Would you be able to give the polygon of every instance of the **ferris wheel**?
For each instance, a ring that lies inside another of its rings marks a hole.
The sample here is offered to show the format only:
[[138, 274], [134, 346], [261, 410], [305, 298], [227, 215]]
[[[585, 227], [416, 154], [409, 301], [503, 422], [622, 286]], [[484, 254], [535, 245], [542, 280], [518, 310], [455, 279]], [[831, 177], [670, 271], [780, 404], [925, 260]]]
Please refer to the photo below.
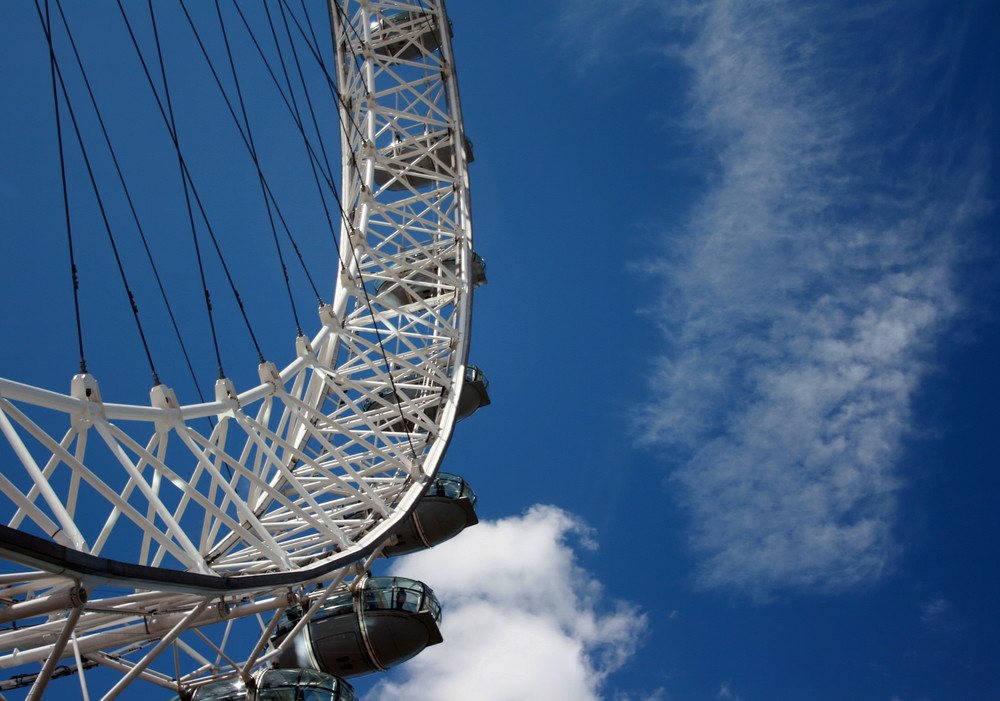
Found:
[[[5, 439], [0, 472], [0, 663], [0, 695], [21, 687], [30, 699], [40, 698], [58, 676], [76, 677], [86, 697], [114, 699], [133, 683], [155, 684], [164, 697], [277, 699], [290, 689], [321, 690], [316, 698], [351, 699], [350, 685], [336, 678], [385, 669], [439, 640], [440, 606], [426, 583], [369, 575], [374, 559], [433, 545], [476, 522], [474, 494], [462, 478], [439, 471], [455, 423], [489, 402], [487, 378], [468, 361], [474, 289], [485, 282], [485, 266], [473, 249], [468, 170], [473, 151], [464, 130], [448, 19], [443, 0], [340, 0], [329, 4], [334, 62], [322, 64], [323, 48], [285, 0], [271, 6], [291, 18], [289, 35], [298, 35], [333, 87], [340, 123], [325, 128], [341, 142], [341, 172], [335, 217], [339, 229], [332, 299], [319, 305], [316, 332], [295, 339], [296, 357], [283, 368], [260, 357], [257, 385], [241, 389], [225, 375], [215, 381], [212, 397], [184, 404], [170, 385], [155, 383], [145, 404], [117, 403], [85, 369], [72, 378], [68, 394], [0, 378], [0, 431]], [[56, 24], [54, 11], [43, 23], [51, 45]], [[55, 76], [69, 58], [52, 49]], [[322, 172], [318, 149], [309, 145], [310, 160]], [[99, 671], [107, 687], [97, 690], [91, 681]]]

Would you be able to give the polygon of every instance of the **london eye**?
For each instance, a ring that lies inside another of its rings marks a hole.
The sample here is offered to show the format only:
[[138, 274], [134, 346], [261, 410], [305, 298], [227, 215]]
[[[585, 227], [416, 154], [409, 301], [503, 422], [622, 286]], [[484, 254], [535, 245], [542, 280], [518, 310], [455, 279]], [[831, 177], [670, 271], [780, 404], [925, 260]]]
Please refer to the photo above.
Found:
[[[100, 8], [115, 23], [88, 34], [76, 21], [93, 10], [40, 1], [31, 10], [51, 95], [45, 119], [56, 125], [52, 182], [62, 182], [54, 209], [65, 213], [65, 247], [50, 253], [72, 275], [73, 303], [60, 309], [60, 345], [79, 357], [79, 371], [44, 384], [7, 366], [0, 381], [0, 668], [0, 692], [38, 699], [59, 685], [70, 695], [113, 700], [135, 684], [181, 699], [355, 698], [347, 678], [388, 668], [441, 641], [439, 604], [430, 583], [371, 574], [376, 559], [432, 546], [476, 523], [475, 494], [462, 477], [440, 471], [455, 424], [489, 402], [487, 377], [469, 359], [474, 289], [486, 282], [485, 264], [474, 250], [468, 173], [473, 148], [464, 128], [448, 17], [442, 0], [338, 0], [320, 8], [292, 0], [171, 7], [153, 3]], [[102, 302], [88, 296], [92, 237], [99, 237], [118, 295], [127, 299], [136, 329], [110, 333], [101, 327]], [[249, 185], [225, 205], [210, 202], [223, 137], [189, 135], [194, 126], [225, 129], [243, 164], [232, 180]], [[287, 295], [289, 333], [280, 345], [262, 335], [258, 297]], [[126, 358], [149, 368], [148, 398], [119, 400], [116, 366]], [[92, 71], [108, 60], [130, 65], [113, 98]], [[133, 98], [144, 105], [138, 134], [118, 136], [118, 112]], [[96, 369], [93, 338], [114, 349], [134, 335], [137, 347]], [[171, 199], [170, 239], [156, 239], [161, 210], [143, 211], [143, 200]], [[250, 261], [269, 267], [279, 293], [255, 295], [264, 273], [243, 270]], [[97, 39], [117, 31], [124, 55], [110, 60]], [[121, 149], [155, 142], [137, 170]], [[148, 313], [140, 289], [157, 290], [166, 313]], [[187, 318], [200, 320], [203, 346], [184, 338]], [[169, 272], [180, 272], [189, 292], [171, 293]], [[271, 133], [277, 112], [283, 116], [283, 136]], [[200, 66], [197, 83], [178, 66]], [[209, 100], [221, 126], [207, 126]], [[301, 180], [285, 172], [291, 160], [301, 169]], [[311, 225], [296, 224], [305, 209], [312, 210]], [[246, 232], [247, 220], [259, 220], [260, 232]], [[130, 250], [145, 253], [141, 264], [129, 260]], [[310, 252], [326, 245], [321, 264]]]

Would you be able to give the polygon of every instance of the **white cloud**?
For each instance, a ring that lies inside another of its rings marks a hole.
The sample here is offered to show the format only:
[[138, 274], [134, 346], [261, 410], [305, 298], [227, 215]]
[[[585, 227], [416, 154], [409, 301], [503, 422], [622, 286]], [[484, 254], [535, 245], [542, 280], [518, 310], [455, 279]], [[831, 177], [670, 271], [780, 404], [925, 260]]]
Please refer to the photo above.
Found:
[[609, 53], [608, 47], [621, 44], [624, 40], [634, 42], [636, 26], [642, 25], [646, 30], [651, 26], [645, 21], [649, 13], [647, 0], [621, 0], [613, 4], [592, 0], [571, 0], [559, 13], [555, 23], [548, 25], [550, 31], [546, 31], [546, 37], [576, 69], [581, 76], [610, 61], [614, 62], [621, 57], [619, 52]]
[[945, 598], [938, 597], [925, 602], [920, 605], [921, 615], [921, 620], [926, 624], [931, 624], [938, 623], [951, 612], [951, 605]]
[[406, 557], [393, 565], [393, 573], [425, 581], [442, 600], [444, 644], [429, 648], [394, 672], [387, 681], [380, 682], [366, 698], [384, 701], [420, 698], [490, 701], [535, 698], [574, 701], [601, 698], [606, 677], [627, 662], [646, 630], [646, 617], [625, 603], [604, 601], [601, 584], [575, 562], [574, 552], [567, 540], [572, 536], [582, 537], [584, 546], [590, 547], [587, 530], [574, 517], [554, 507], [536, 506], [523, 516], [481, 523], [436, 548]]
[[742, 698], [733, 692], [731, 690], [729, 682], [724, 682], [720, 687], [720, 689], [715, 698], [731, 701], [742, 701]]
[[682, 231], [669, 234], [670, 256], [655, 269], [666, 280], [661, 305], [651, 312], [664, 331], [668, 349], [657, 359], [656, 395], [642, 421], [643, 441], [677, 457], [672, 480], [691, 516], [690, 543], [702, 557], [698, 580], [707, 587], [734, 589], [763, 599], [780, 589], [834, 590], [875, 582], [892, 563], [895, 495], [903, 480], [896, 463], [911, 425], [910, 405], [942, 330], [959, 309], [955, 291], [956, 233], [982, 210], [975, 164], [964, 168], [950, 151], [947, 170], [916, 149], [910, 131], [927, 106], [905, 107], [909, 77], [898, 68], [914, 64], [913, 48], [875, 41], [878, 23], [824, 3], [719, 1], [684, 5], [685, 21], [700, 17], [692, 41], [681, 54], [691, 75], [688, 123], [699, 144], [717, 159], [709, 190], [693, 208]]
[[666, 701], [669, 697], [666, 690], [662, 687], [652, 691], [654, 692], [643, 693], [639, 696], [632, 696], [628, 694], [621, 693], [614, 696], [614, 701]]
[[921, 621], [928, 629], [936, 634], [954, 634], [960, 631], [964, 626], [963, 618], [956, 609], [952, 602], [942, 596], [935, 596], [918, 603]]

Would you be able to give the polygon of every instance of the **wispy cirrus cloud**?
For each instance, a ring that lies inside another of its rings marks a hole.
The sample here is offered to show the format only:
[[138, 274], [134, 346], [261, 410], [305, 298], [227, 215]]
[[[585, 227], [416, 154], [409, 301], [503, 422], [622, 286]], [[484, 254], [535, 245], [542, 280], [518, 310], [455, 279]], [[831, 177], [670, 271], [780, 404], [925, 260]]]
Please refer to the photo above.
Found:
[[715, 698], [733, 701], [742, 701], [742, 698], [733, 692], [732, 691], [728, 682], [724, 682], [720, 687], [720, 689]]
[[924, 624], [931, 625], [939, 625], [948, 618], [952, 611], [952, 606], [948, 600], [942, 597], [936, 597], [920, 604], [921, 620]]
[[538, 698], [573, 701], [603, 698], [605, 678], [626, 663], [646, 631], [646, 617], [628, 604], [604, 601], [601, 583], [576, 563], [571, 538], [590, 548], [587, 529], [575, 518], [554, 506], [535, 506], [522, 516], [484, 522], [436, 548], [402, 558], [393, 567], [394, 573], [428, 582], [441, 600], [444, 611], [442, 630], [446, 643], [425, 650], [365, 696], [380, 701], [420, 698], [495, 701]]
[[[691, 78], [685, 122], [700, 148], [715, 160], [709, 187], [681, 229], [669, 235], [670, 255], [654, 267], [664, 281], [662, 300], [652, 312], [668, 344], [657, 360], [654, 387], [659, 398], [648, 406], [641, 423], [644, 443], [669, 448], [676, 458], [672, 481], [690, 515], [690, 542], [702, 558], [697, 580], [706, 587], [740, 591], [762, 599], [781, 589], [836, 590], [875, 582], [893, 561], [896, 494], [905, 477], [898, 464], [911, 423], [911, 401], [943, 332], [960, 308], [954, 280], [959, 237], [982, 210], [979, 161], [920, 132], [920, 115], [933, 108], [912, 90], [934, 58], [879, 36], [879, 22], [888, 19], [885, 9], [849, 10], [838, 4], [777, 1], [687, 3], [682, 8], [693, 34], [684, 49], [668, 48], [685, 62]], [[939, 50], [946, 57], [951, 38], [944, 32]]]

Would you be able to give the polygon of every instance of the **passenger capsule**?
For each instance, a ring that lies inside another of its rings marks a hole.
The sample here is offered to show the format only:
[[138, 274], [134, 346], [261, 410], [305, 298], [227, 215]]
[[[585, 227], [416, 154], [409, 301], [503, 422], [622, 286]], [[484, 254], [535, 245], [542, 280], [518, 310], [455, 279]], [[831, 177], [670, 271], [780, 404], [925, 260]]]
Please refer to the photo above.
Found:
[[358, 701], [358, 697], [349, 683], [333, 675], [309, 669], [268, 669], [260, 676], [257, 682], [256, 697], [251, 701]]
[[[465, 377], [459, 397], [455, 420], [460, 421], [470, 416], [483, 407], [491, 403], [488, 391], [489, 381], [483, 372], [476, 366], [466, 365]], [[411, 400], [431, 393], [431, 388], [413, 385], [417, 378], [416, 374], [408, 374], [396, 380], [395, 393]], [[401, 419], [397, 411], [387, 415], [385, 430], [394, 431], [413, 430], [414, 425], [413, 421]], [[359, 404], [359, 408], [365, 412], [382, 406], [373, 399], [366, 399]], [[379, 392], [379, 396], [390, 402], [395, 390], [392, 386], [387, 386]], [[436, 418], [438, 406], [431, 406], [422, 409], [431, 421]]]
[[[452, 133], [448, 131], [438, 131], [425, 134], [397, 138], [390, 146], [379, 150], [380, 157], [375, 167], [374, 179], [377, 184], [394, 191], [410, 189], [420, 190], [444, 179], [455, 177], [454, 149]], [[473, 159], [472, 144], [466, 139], [466, 161], [471, 163]]]
[[[396, 306], [400, 306], [420, 300], [426, 300], [445, 292], [448, 279], [457, 275], [457, 260], [455, 256], [451, 256], [436, 264], [427, 264], [419, 269], [412, 270], [401, 276], [401, 281], [383, 280], [375, 286], [375, 291], [379, 298]], [[472, 284], [473, 290], [487, 283], [485, 262], [477, 253], [472, 252]], [[411, 261], [414, 266], [426, 264], [426, 257], [422, 259], [415, 259]]]
[[[336, 676], [309, 669], [266, 669], [254, 675], [250, 690], [241, 678], [231, 679], [207, 684], [196, 688], [184, 698], [188, 701], [359, 701], [352, 686]], [[181, 696], [176, 696], [170, 701], [180, 701]]]
[[372, 47], [377, 55], [402, 60], [411, 60], [440, 50], [442, 38], [436, 17], [429, 13], [418, 11], [402, 11], [377, 17], [370, 25]]
[[460, 421], [470, 416], [483, 407], [491, 403], [488, 393], [489, 382], [484, 373], [477, 366], [467, 365], [465, 373], [465, 377], [458, 404], [456, 415], [456, 421]]
[[435, 546], [455, 536], [466, 528], [478, 524], [475, 508], [476, 494], [462, 478], [456, 475], [439, 472], [428, 491], [421, 499], [410, 516], [394, 534], [394, 540], [383, 548], [382, 554], [387, 558]]
[[[421, 582], [399, 577], [369, 577], [364, 580], [355, 592], [344, 592], [331, 596], [294, 641], [283, 652], [277, 661], [280, 668], [306, 668], [346, 677], [356, 676], [387, 669], [414, 656], [428, 646], [443, 642], [438, 625], [441, 617], [440, 605], [432, 590]], [[295, 613], [290, 611], [279, 626], [275, 639], [279, 643], [294, 624]]]

